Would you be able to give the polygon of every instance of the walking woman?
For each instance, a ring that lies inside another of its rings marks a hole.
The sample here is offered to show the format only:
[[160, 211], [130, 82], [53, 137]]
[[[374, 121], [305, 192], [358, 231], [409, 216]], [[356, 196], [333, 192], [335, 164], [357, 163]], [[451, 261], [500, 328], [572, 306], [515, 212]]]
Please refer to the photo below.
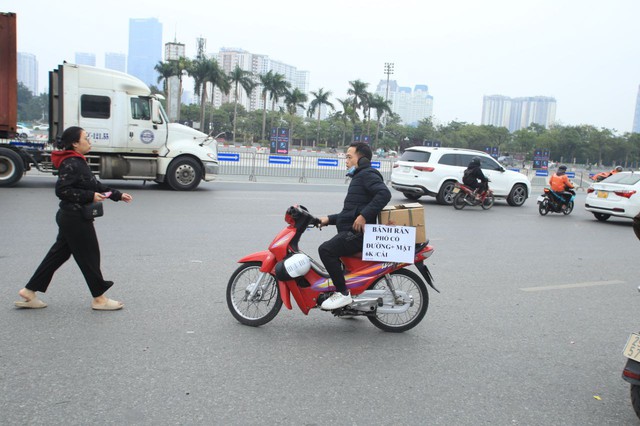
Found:
[[76, 126], [67, 128], [63, 133], [58, 147], [62, 150], [52, 152], [52, 162], [59, 172], [55, 190], [56, 196], [61, 200], [56, 218], [59, 229], [55, 242], [25, 287], [18, 292], [23, 300], [15, 302], [16, 306], [22, 308], [43, 308], [48, 305], [38, 298], [36, 292], [46, 292], [54, 274], [72, 255], [84, 276], [93, 298], [91, 306], [93, 310], [119, 310], [124, 306], [122, 302], [109, 299], [104, 294], [114, 283], [104, 280], [100, 268], [100, 250], [92, 219], [86, 219], [81, 208], [93, 202], [101, 202], [107, 198], [116, 201], [132, 202], [131, 195], [109, 188], [97, 180], [92, 173], [84, 155], [90, 151], [91, 143], [85, 130]]

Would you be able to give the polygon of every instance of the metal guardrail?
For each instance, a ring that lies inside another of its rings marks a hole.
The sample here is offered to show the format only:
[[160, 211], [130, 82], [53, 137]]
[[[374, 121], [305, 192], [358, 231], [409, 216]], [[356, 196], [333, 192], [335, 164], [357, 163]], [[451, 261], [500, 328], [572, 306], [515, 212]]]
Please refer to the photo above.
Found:
[[[334, 154], [301, 151], [288, 154], [272, 154], [265, 152], [259, 152], [255, 149], [249, 148], [220, 148], [218, 150], [219, 173], [223, 175], [247, 176], [250, 181], [257, 181], [259, 177], [273, 177], [296, 178], [302, 183], [306, 183], [308, 179], [316, 179], [320, 180], [331, 179], [346, 180], [346, 163], [344, 158]], [[391, 173], [395, 159], [373, 158], [372, 167], [376, 168], [383, 176], [386, 181], [390, 181]]]
[[[346, 181], [346, 165], [344, 157], [334, 154], [311, 151], [293, 151], [288, 154], [271, 154], [264, 150], [248, 147], [218, 147], [219, 173], [222, 175], [245, 176], [251, 181], [257, 181], [259, 177], [278, 177], [298, 179], [298, 182], [306, 183], [308, 179], [323, 180], [333, 179]], [[513, 170], [524, 174], [535, 188], [548, 186], [549, 177], [555, 172], [551, 171], [544, 175], [545, 170], [511, 168]], [[397, 158], [374, 158], [371, 163], [383, 176], [386, 182], [390, 182], [392, 169]], [[590, 177], [594, 172], [584, 171], [567, 172], [570, 179], [578, 189], [586, 190], [593, 182]]]

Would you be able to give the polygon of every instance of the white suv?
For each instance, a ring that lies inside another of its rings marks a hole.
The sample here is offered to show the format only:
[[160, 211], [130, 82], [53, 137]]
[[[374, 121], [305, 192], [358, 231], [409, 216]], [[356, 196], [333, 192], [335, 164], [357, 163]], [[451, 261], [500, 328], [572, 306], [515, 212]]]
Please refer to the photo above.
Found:
[[507, 170], [486, 153], [474, 150], [451, 148], [411, 147], [406, 150], [395, 164], [391, 176], [391, 186], [405, 195], [408, 199], [415, 200], [424, 195], [435, 196], [437, 201], [441, 204], [451, 205], [453, 201], [452, 190], [456, 181], [462, 182], [463, 172], [474, 157], [480, 157], [482, 171], [490, 180], [489, 186], [496, 198], [505, 198], [510, 206], [522, 206], [531, 192], [531, 185], [527, 177], [520, 173], [511, 170]]

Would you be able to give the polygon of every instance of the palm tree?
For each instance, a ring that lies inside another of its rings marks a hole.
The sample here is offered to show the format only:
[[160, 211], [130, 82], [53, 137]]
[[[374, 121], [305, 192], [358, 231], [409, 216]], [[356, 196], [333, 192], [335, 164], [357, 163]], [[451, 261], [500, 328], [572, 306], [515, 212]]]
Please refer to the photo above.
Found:
[[262, 74], [258, 76], [259, 82], [258, 84], [262, 86], [262, 92], [261, 92], [263, 103], [263, 110], [262, 129], [261, 140], [265, 140], [266, 116], [266, 109], [267, 105], [266, 101], [268, 93], [272, 84], [273, 76], [274, 75], [272, 70], [269, 70], [266, 74]]
[[236, 63], [236, 66], [231, 72], [228, 76], [229, 83], [234, 85], [234, 92], [235, 96], [234, 105], [233, 130], [233, 140], [235, 143], [236, 133], [237, 109], [239, 91], [239, 85], [246, 93], [248, 97], [253, 89], [255, 85], [252, 79], [252, 73], [248, 71], [243, 70]]
[[207, 98], [207, 86], [211, 73], [212, 63], [205, 57], [203, 57], [192, 61], [188, 70], [187, 71], [188, 75], [194, 79], [194, 93], [200, 97], [200, 130], [204, 132], [205, 130], [204, 124], [205, 109], [205, 105]]
[[286, 94], [291, 85], [292, 84], [285, 80], [285, 76], [283, 74], [275, 73], [271, 82], [270, 92], [270, 96], [269, 96], [272, 101], [272, 111], [275, 111], [275, 107], [278, 100]]
[[274, 73], [271, 69], [265, 74], [259, 75], [259, 83], [262, 87], [263, 112], [262, 137], [263, 141], [265, 137], [266, 121], [267, 94], [272, 102], [272, 111], [275, 111], [275, 106], [280, 97], [282, 97], [291, 86], [291, 84], [285, 80], [285, 76], [278, 73]]
[[208, 80], [211, 85], [211, 107], [209, 119], [211, 124], [213, 120], [213, 115], [215, 95], [215, 89], [218, 88], [223, 94], [228, 95], [231, 86], [227, 76], [224, 71], [220, 68], [218, 63], [216, 59], [213, 58], [209, 59], [211, 64], [209, 74], [209, 78]]
[[377, 94], [373, 94], [369, 101], [369, 105], [370, 109], [375, 109], [377, 117], [377, 122], [375, 140], [375, 145], [377, 148], [378, 137], [381, 118], [383, 114], [392, 112], [391, 108], [392, 102], [388, 100], [386, 100], [381, 96]]
[[159, 61], [154, 67], [154, 70], [158, 72], [157, 83], [163, 82], [163, 90], [166, 97], [168, 98], [169, 96], [167, 84], [169, 78], [175, 75], [175, 68], [173, 63], [168, 61], [166, 62]]
[[308, 98], [306, 94], [302, 92], [297, 88], [292, 91], [287, 91], [284, 96], [284, 100], [287, 110], [291, 117], [290, 122], [290, 139], [293, 143], [293, 133], [294, 117], [297, 111], [298, 106], [304, 110], [304, 103], [307, 102]]
[[358, 79], [358, 80], [348, 82], [352, 86], [348, 89], [347, 94], [352, 96], [353, 105], [356, 111], [361, 108], [363, 108], [363, 120], [366, 119], [367, 113], [366, 108], [369, 95], [367, 91], [368, 83], [365, 83]]
[[174, 67], [175, 74], [178, 78], [179, 82], [179, 87], [178, 94], [179, 98], [178, 102], [177, 121], [180, 121], [183, 87], [183, 73], [189, 69], [191, 65], [191, 61], [187, 58], [181, 57], [177, 60], [173, 61], [175, 68]]
[[340, 104], [341, 104], [343, 111], [336, 114], [342, 120], [343, 124], [342, 146], [346, 145], [345, 144], [345, 139], [348, 120], [354, 124], [357, 119], [357, 115], [355, 110], [353, 106], [353, 100], [349, 98], [346, 99], [337, 99]]
[[308, 114], [309, 117], [312, 117], [317, 108], [317, 136], [316, 141], [319, 142], [320, 122], [321, 106], [325, 105], [329, 107], [333, 110], [335, 109], [332, 103], [328, 100], [331, 93], [330, 91], [324, 92], [324, 88], [320, 88], [317, 92], [312, 91], [311, 94], [314, 98], [309, 105]]

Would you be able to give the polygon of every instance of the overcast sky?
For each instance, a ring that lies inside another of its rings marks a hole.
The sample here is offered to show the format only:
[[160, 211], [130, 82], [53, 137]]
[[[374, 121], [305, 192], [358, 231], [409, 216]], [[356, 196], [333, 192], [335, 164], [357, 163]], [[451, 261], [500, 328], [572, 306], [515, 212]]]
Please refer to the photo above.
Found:
[[369, 83], [369, 90], [374, 92], [379, 80], [385, 79], [384, 62], [394, 62], [395, 68], [393, 77], [402, 86], [427, 85], [434, 100], [433, 113], [436, 122], [445, 124], [452, 120], [480, 124], [483, 95], [499, 94], [512, 97], [551, 96], [557, 99], [556, 120], [565, 125], [587, 124], [614, 129], [621, 133], [631, 131], [640, 77], [640, 0], [439, 0], [399, 0], [389, 1], [337, 0], [305, 1], [300, 0], [190, 1], [95, 1], [3, 0], [2, 12], [15, 12], [18, 16], [18, 51], [36, 54], [39, 64], [41, 92], [46, 88], [46, 72], [65, 60], [73, 63], [76, 52], [95, 52], [98, 66], [104, 66], [104, 52], [128, 53], [128, 18], [158, 18], [163, 25], [164, 42], [176, 40], [185, 44], [188, 57], [195, 54], [197, 36], [207, 38], [207, 52], [216, 53], [222, 47], [234, 47], [261, 54], [310, 72], [310, 90], [329, 89], [335, 97], [345, 98], [349, 80], [360, 79]]

